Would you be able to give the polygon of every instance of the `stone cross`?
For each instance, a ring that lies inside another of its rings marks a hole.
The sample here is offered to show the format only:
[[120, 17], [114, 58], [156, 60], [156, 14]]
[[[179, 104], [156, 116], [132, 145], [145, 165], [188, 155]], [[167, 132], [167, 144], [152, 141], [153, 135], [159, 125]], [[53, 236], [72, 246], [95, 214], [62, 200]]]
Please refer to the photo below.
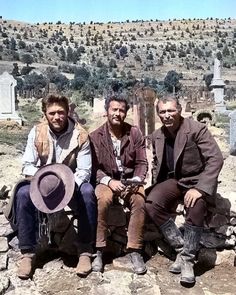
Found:
[[22, 120], [21, 119], [16, 112], [16, 106], [15, 101], [16, 97], [15, 90], [17, 83], [13, 76], [6, 72], [4, 72], [0, 77], [0, 121], [7, 120], [11, 120], [15, 121], [21, 125], [22, 124]]
[[236, 156], [236, 110], [232, 111], [229, 115], [230, 119], [230, 154]]

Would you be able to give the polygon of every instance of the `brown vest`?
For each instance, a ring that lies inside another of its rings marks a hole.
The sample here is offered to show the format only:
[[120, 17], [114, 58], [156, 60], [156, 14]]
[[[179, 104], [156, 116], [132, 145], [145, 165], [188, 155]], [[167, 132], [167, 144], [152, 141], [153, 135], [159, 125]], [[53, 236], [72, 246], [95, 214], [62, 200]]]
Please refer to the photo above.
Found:
[[[42, 166], [46, 164], [48, 160], [49, 154], [53, 152], [53, 145], [48, 136], [48, 123], [46, 120], [36, 126], [35, 144], [39, 157], [41, 163], [39, 164]], [[62, 162], [68, 166], [74, 171], [76, 167], [76, 160], [77, 154], [82, 144], [86, 142], [88, 138], [88, 133], [83, 129], [79, 123], [75, 123], [74, 129], [75, 129], [79, 131], [78, 136], [76, 139], [75, 148], [66, 155]]]

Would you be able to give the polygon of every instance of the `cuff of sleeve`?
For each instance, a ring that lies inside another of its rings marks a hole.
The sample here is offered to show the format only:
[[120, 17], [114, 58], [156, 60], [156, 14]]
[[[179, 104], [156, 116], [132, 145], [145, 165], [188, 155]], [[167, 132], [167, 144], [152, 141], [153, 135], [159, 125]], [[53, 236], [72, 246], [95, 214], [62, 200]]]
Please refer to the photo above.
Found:
[[136, 177], [132, 177], [131, 179], [136, 181], [140, 181], [141, 183], [141, 178], [138, 176], [134, 176]]
[[101, 184], [104, 184], [108, 186], [109, 182], [112, 178], [108, 176], [104, 176], [100, 181]]
[[80, 187], [83, 182], [81, 179], [75, 179], [76, 185], [77, 183], [78, 188], [80, 188]]

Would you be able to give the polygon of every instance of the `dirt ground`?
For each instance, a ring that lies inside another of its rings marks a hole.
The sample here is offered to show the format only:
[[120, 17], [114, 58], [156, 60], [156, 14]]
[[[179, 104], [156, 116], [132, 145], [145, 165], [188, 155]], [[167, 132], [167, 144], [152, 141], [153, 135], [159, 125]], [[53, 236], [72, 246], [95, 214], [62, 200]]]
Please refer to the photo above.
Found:
[[[180, 276], [168, 273], [168, 268], [171, 262], [165, 257], [160, 255], [156, 255], [147, 262], [148, 267], [152, 272], [156, 274], [156, 283], [160, 286], [161, 294], [165, 295], [170, 294], [205, 294], [209, 295], [214, 294], [219, 294], [230, 295], [236, 294], [236, 268], [232, 265], [220, 265], [210, 269], [208, 268], [204, 268], [203, 265], [196, 265], [197, 281], [196, 285], [192, 289], [187, 289], [179, 285], [179, 277]], [[9, 186], [13, 186], [21, 177], [21, 161], [23, 150], [21, 145], [11, 146], [0, 142], [0, 190], [4, 185]], [[214, 135], [220, 147], [225, 158], [225, 164], [219, 177], [222, 186], [229, 191], [236, 188], [235, 181], [236, 183], [236, 174], [235, 170], [236, 162], [236, 157], [229, 156], [228, 139], [224, 130], [212, 126], [210, 129]], [[149, 153], [149, 163], [151, 160], [151, 152]]]
[[195, 267], [196, 278], [196, 282], [195, 286], [190, 289], [184, 287], [179, 284], [179, 275], [172, 274], [168, 272], [168, 268], [171, 263], [167, 258], [163, 256], [157, 255], [148, 262], [149, 268], [156, 268], [157, 283], [160, 287], [162, 295], [176, 294], [189, 295], [203, 295], [201, 294], [209, 295], [218, 294], [231, 295], [236, 294], [236, 269], [234, 266], [226, 265], [220, 265], [213, 268], [209, 268], [205, 267], [201, 264], [197, 264]]

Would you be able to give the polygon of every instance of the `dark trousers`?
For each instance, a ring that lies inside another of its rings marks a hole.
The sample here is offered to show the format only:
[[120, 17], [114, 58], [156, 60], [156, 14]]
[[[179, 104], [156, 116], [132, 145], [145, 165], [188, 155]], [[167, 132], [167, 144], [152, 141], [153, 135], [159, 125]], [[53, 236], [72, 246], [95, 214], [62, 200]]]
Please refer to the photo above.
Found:
[[[146, 210], [148, 214], [155, 224], [159, 226], [163, 224], [176, 214], [176, 209], [179, 202], [184, 200], [184, 196], [186, 192], [186, 189], [181, 187], [177, 184], [177, 180], [173, 179], [169, 179], [154, 186], [151, 191], [148, 195], [146, 202]], [[193, 207], [185, 208], [186, 212], [186, 217], [185, 222], [191, 225], [196, 226], [203, 226], [204, 220], [206, 213], [207, 208], [205, 198], [199, 198]]]
[[[79, 228], [78, 226], [79, 241], [82, 243], [94, 243], [96, 234], [97, 212], [97, 203], [96, 198], [94, 193], [94, 189], [90, 183], [85, 183], [80, 186], [80, 188], [76, 187], [73, 198], [69, 204], [69, 205], [75, 212], [79, 219]], [[21, 187], [20, 187], [16, 194], [16, 216], [18, 233], [19, 247], [22, 250], [34, 250], [37, 243], [38, 214], [38, 212], [30, 199], [29, 190], [30, 185], [27, 184]]]

